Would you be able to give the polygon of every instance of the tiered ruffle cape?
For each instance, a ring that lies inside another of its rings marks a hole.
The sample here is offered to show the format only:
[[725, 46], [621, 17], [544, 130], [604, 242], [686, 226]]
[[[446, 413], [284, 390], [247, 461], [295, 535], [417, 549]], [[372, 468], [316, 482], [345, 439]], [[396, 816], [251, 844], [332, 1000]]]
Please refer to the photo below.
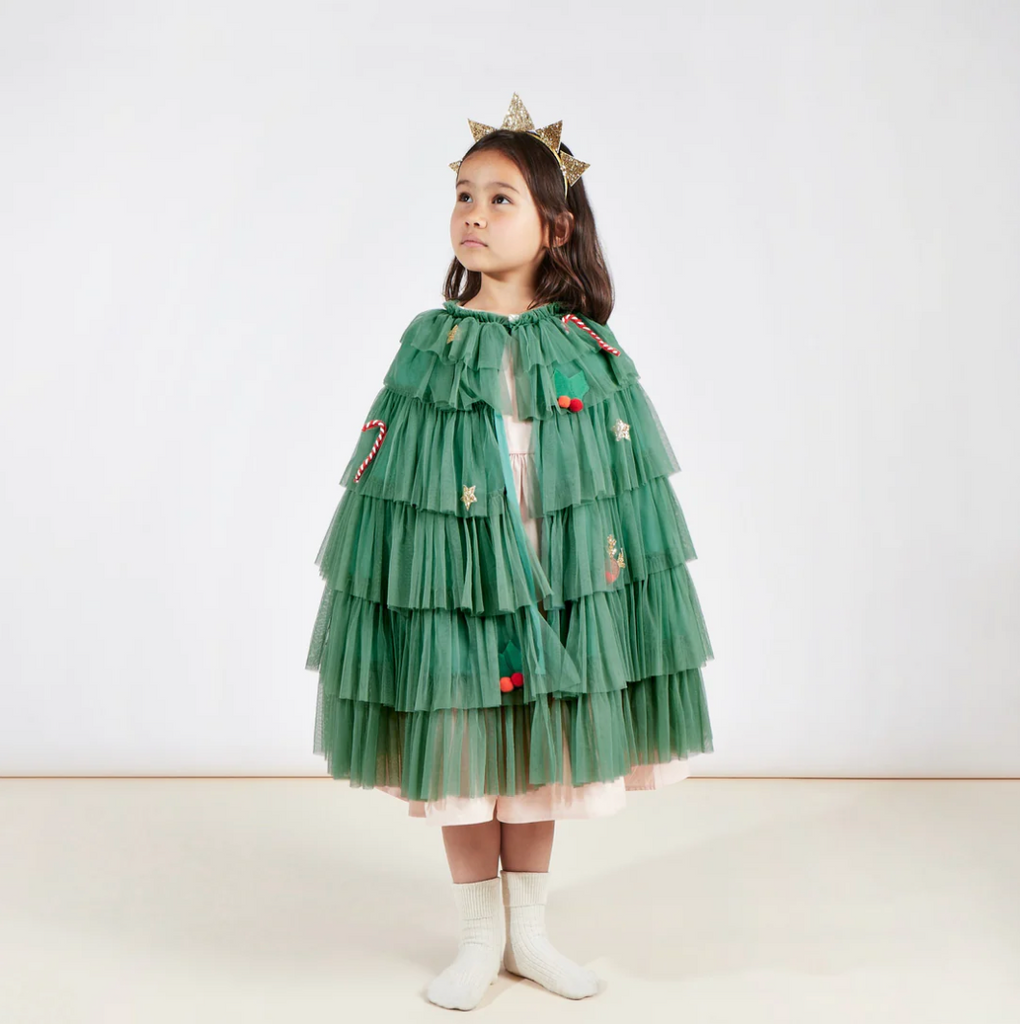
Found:
[[[606, 324], [567, 315], [556, 302], [510, 317], [448, 303], [417, 315], [407, 327], [340, 481], [345, 488], [315, 559], [325, 583], [305, 666], [319, 674], [313, 751], [325, 755], [331, 776], [359, 787], [381, 787], [413, 801], [523, 792], [562, 779], [565, 758], [573, 785], [618, 779], [637, 765], [660, 764], [713, 749], [701, 668], [714, 656], [687, 562], [697, 557], [670, 476], [681, 469], [635, 366]], [[523, 530], [502, 421], [512, 406], [501, 357], [510, 345], [518, 418], [533, 419], [534, 456], [525, 486], [531, 515], [541, 518], [541, 559]], [[566, 408], [560, 396], [581, 399]]]

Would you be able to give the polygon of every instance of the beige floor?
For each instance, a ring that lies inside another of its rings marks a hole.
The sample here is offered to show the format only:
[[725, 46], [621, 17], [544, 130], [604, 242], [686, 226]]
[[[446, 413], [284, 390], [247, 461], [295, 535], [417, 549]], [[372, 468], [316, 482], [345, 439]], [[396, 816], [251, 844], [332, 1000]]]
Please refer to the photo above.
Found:
[[[609, 819], [558, 824], [548, 911], [550, 937], [564, 952], [603, 974], [609, 984], [599, 996], [573, 1003], [504, 972], [475, 1012], [478, 1018], [536, 1022], [571, 1019], [690, 1024], [880, 1024], [1017, 1024], [1020, 1020], [1020, 781], [822, 781], [690, 779], [661, 792], [633, 793], [626, 811]], [[440, 831], [407, 816], [402, 802], [326, 780], [0, 780], [0, 1021], [16, 1023], [366, 1022], [441, 1019], [455, 1013], [426, 1002], [424, 988], [455, 951], [455, 919]]]

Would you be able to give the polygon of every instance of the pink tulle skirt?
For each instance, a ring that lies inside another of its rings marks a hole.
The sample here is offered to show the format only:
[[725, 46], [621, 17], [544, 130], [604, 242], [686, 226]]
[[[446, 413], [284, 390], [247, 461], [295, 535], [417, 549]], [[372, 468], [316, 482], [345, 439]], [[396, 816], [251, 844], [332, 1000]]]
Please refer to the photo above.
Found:
[[[634, 766], [629, 773], [614, 780], [574, 786], [570, 784], [569, 763], [565, 760], [563, 782], [544, 785], [526, 793], [514, 795], [486, 795], [475, 797], [450, 796], [434, 801], [409, 800], [401, 795], [398, 787], [376, 787], [406, 801], [409, 815], [439, 826], [483, 823], [494, 818], [509, 823], [523, 823], [555, 819], [588, 818], [612, 815], [625, 807], [627, 791], [656, 789], [689, 777], [689, 765], [687, 759], [675, 759], [666, 763]], [[505, 415], [504, 420], [513, 475], [525, 531], [541, 558], [539, 520], [531, 516], [527, 494], [534, 485], [533, 447], [531, 434], [532, 422]], [[509, 365], [509, 345], [503, 363], [512, 396], [514, 391], [513, 377]]]

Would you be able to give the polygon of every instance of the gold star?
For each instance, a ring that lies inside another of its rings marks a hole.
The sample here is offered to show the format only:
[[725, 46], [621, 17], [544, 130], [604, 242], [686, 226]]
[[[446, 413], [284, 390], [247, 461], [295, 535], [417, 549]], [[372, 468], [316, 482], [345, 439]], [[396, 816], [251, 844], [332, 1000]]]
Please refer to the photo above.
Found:
[[616, 434], [616, 439], [618, 442], [624, 439], [630, 439], [629, 430], [631, 426], [620, 419], [618, 419], [614, 425], [614, 427]]
[[473, 502], [477, 501], [475, 494], [475, 485], [472, 485], [469, 489], [467, 485], [462, 485], [463, 489], [461, 498], [467, 510]]

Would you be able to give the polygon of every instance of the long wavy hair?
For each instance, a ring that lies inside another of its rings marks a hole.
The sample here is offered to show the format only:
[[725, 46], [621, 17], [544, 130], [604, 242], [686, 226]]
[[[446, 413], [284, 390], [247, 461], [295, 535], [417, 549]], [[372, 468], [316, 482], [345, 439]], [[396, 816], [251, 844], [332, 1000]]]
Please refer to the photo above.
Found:
[[[583, 177], [570, 186], [565, 197], [563, 174], [554, 156], [542, 141], [524, 132], [496, 129], [475, 142], [462, 159], [483, 150], [496, 149], [514, 162], [524, 178], [543, 224], [547, 227], [550, 239], [556, 238], [556, 220], [567, 210], [574, 216], [569, 240], [560, 247], [548, 247], [537, 272], [536, 295], [530, 308], [555, 301], [565, 309], [603, 324], [607, 323], [614, 305], [613, 285], [597, 234], [593, 212], [587, 199]], [[445, 299], [464, 303], [479, 293], [482, 279], [481, 272], [468, 270], [455, 256], [447, 272], [443, 293]], [[561, 142], [560, 149], [572, 156], [572, 151]]]

